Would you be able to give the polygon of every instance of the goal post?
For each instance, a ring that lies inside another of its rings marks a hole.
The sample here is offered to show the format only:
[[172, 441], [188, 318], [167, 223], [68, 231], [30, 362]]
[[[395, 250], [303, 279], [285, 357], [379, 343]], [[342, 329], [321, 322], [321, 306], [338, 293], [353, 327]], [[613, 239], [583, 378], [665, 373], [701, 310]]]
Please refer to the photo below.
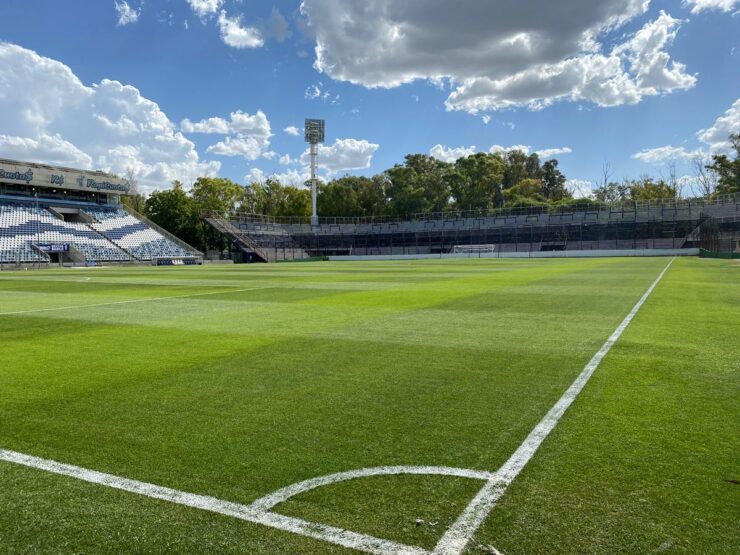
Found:
[[496, 252], [496, 244], [486, 244], [484, 245], [455, 245], [453, 248], [453, 253], [456, 254], [478, 255], [483, 254], [492, 254]]

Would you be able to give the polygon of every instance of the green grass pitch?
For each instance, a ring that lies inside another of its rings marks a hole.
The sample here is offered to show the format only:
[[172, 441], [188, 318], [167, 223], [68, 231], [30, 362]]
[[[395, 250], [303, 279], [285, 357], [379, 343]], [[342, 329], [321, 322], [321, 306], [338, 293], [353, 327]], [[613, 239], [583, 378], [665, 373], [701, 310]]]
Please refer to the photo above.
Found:
[[[645, 259], [420, 261], [288, 264], [233, 267], [78, 269], [0, 273], [0, 448], [243, 504], [300, 481], [337, 472], [388, 465], [442, 466], [497, 471], [569, 386], [667, 264], [668, 259]], [[465, 553], [738, 553], [740, 538], [740, 265], [732, 261], [677, 259], [576, 400], [476, 533]], [[18, 553], [165, 553], [341, 554], [355, 551], [299, 535], [6, 462], [0, 462], [0, 551]], [[331, 485], [298, 495], [275, 508], [278, 513], [431, 550], [482, 485], [468, 478], [406, 475], [369, 477]]]

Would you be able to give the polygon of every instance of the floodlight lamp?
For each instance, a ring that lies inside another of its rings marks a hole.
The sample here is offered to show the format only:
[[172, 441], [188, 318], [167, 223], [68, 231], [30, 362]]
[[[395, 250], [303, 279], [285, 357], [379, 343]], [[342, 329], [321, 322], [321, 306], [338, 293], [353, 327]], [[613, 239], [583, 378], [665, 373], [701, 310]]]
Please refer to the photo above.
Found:
[[304, 128], [305, 138], [305, 142], [312, 144], [324, 143], [325, 137], [325, 121], [318, 119], [306, 119]]

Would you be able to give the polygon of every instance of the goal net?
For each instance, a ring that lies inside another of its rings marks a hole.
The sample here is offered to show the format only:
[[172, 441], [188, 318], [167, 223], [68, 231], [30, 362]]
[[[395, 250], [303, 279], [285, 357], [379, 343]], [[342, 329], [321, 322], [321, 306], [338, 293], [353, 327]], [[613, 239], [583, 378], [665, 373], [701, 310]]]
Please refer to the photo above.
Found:
[[471, 254], [496, 253], [496, 245], [492, 244], [485, 245], [455, 245], [453, 248], [453, 254]]

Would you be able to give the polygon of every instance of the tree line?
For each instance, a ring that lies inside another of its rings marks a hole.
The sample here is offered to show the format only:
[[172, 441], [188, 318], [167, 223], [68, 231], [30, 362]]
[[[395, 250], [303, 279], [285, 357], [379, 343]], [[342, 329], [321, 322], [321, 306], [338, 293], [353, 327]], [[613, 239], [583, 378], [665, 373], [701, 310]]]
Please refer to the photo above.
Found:
[[[404, 162], [372, 177], [345, 176], [318, 185], [318, 213], [325, 217], [356, 217], [399, 216], [456, 210], [461, 211], [527, 207], [547, 209], [551, 207], [585, 202], [600, 203], [675, 199], [681, 197], [681, 184], [672, 171], [668, 177], [654, 178], [646, 176], [620, 182], [612, 182], [610, 169], [605, 164], [602, 181], [588, 199], [574, 198], [556, 159], [541, 161], [538, 155], [515, 150], [502, 153], [477, 153], [449, 163], [424, 154], [412, 154], [405, 157]], [[175, 181], [171, 189], [125, 198], [124, 202], [156, 223], [200, 250], [220, 248], [223, 238], [201, 218], [204, 213], [228, 214], [237, 211], [279, 217], [309, 217], [311, 212], [311, 190], [283, 184], [272, 178], [242, 186], [228, 179], [201, 177], [187, 191], [181, 182]], [[710, 197], [714, 195], [740, 192], [740, 135], [732, 135], [730, 139], [736, 155], [714, 155], [709, 163], [696, 162], [696, 182], [702, 187], [699, 196]]]

